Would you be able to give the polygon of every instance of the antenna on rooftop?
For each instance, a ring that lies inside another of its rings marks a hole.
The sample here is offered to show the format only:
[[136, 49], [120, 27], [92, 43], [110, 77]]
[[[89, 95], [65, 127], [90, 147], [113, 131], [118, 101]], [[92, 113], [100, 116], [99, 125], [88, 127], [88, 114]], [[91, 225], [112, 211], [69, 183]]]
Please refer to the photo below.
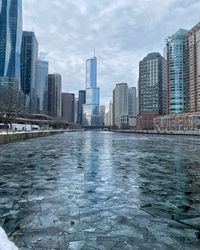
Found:
[[94, 56], [95, 58], [95, 54], [96, 52], [94, 47], [94, 49]]

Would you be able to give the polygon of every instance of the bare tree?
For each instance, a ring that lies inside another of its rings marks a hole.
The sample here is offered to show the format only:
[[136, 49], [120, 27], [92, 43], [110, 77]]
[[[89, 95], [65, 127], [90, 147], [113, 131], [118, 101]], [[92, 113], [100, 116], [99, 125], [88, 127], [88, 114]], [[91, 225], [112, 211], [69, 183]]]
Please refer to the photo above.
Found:
[[4, 122], [5, 126], [8, 126], [9, 123], [12, 130], [12, 125], [13, 121], [16, 116], [20, 106], [19, 103], [19, 90], [12, 86], [0, 86], [0, 119]]

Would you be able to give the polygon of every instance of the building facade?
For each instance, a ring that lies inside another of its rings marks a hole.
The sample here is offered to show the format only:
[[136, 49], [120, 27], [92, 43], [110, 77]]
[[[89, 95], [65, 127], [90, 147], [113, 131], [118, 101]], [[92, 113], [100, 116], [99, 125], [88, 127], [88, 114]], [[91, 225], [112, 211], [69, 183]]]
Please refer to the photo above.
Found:
[[14, 0], [10, 1], [4, 0], [0, 0], [0, 77], [14, 77], [20, 83], [20, 55], [21, 51], [22, 31], [22, 0]]
[[21, 57], [21, 90], [22, 92], [25, 96], [25, 105], [27, 110], [32, 112], [33, 113], [37, 112], [37, 91], [36, 86], [37, 88], [36, 81], [37, 62], [38, 60], [38, 43], [34, 32], [32, 32], [24, 31], [23, 34], [22, 38]]
[[137, 109], [136, 94], [136, 87], [131, 87], [130, 89], [129, 87], [128, 94], [128, 112], [130, 116], [135, 117], [137, 116]]
[[166, 115], [164, 116], [159, 116], [155, 118], [154, 119], [154, 129], [158, 130], [159, 131], [195, 131], [200, 130], [200, 113], [198, 112], [195, 112], [191, 113], [187, 113]]
[[47, 85], [48, 71], [49, 65], [47, 61], [43, 60], [38, 60], [37, 62], [36, 79], [37, 100], [37, 109], [39, 113], [45, 113], [46, 108], [47, 104], [46, 105], [47, 99]]
[[111, 101], [109, 105], [109, 110], [108, 111], [105, 115], [105, 126], [113, 126], [113, 105]]
[[199, 23], [195, 26], [185, 34], [185, 44], [184, 49], [185, 57], [185, 75], [184, 73], [185, 79], [185, 96], [186, 100], [185, 102], [186, 106], [185, 111], [188, 112], [200, 112], [200, 23]]
[[62, 82], [62, 78], [60, 74], [49, 74], [48, 77], [48, 85], [47, 104], [47, 113], [48, 115], [56, 118], [60, 118], [61, 116], [61, 96]]
[[153, 118], [159, 115], [164, 115], [166, 112], [166, 97], [167, 75], [167, 65], [166, 61], [159, 53], [155, 52], [156, 53], [151, 53], [146, 56], [139, 64], [139, 87], [138, 85], [139, 91], [139, 121], [138, 125], [140, 129], [153, 129]]
[[62, 93], [62, 107], [61, 111], [62, 109], [61, 115], [63, 120], [71, 123], [74, 123], [75, 117], [74, 119], [75, 115], [74, 117], [75, 111], [75, 95], [71, 93]]
[[81, 126], [83, 122], [83, 106], [86, 102], [86, 91], [84, 90], [79, 90], [78, 103], [78, 122]]
[[86, 126], [96, 126], [100, 125], [99, 112], [100, 89], [97, 86], [97, 59], [98, 58], [94, 57], [93, 58], [86, 60], [86, 104], [83, 105], [83, 124]]
[[116, 86], [113, 92], [113, 124], [119, 127], [123, 126], [124, 125], [128, 125], [128, 84], [126, 83], [118, 83], [120, 84], [116, 84]]
[[188, 92], [185, 83], [186, 72], [185, 69], [185, 36], [187, 32], [187, 30], [181, 29], [179, 29], [176, 33], [169, 37], [166, 44], [167, 48], [167, 76], [168, 74], [167, 81], [167, 113], [170, 114], [177, 114], [185, 112], [187, 104], [186, 105], [187, 101], [186, 102]]

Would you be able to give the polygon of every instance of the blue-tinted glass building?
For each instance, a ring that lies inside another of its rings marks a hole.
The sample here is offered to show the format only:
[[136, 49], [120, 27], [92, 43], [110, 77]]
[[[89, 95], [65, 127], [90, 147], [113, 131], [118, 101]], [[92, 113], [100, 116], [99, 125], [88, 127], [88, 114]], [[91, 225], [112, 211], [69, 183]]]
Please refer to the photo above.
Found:
[[97, 58], [96, 57], [86, 60], [86, 88], [93, 88], [97, 87]]
[[174, 114], [183, 113], [185, 109], [185, 85], [184, 78], [185, 80], [184, 73], [184, 53], [185, 39], [185, 35], [188, 31], [180, 28], [174, 35], [170, 36], [167, 40], [167, 61], [168, 65], [167, 66], [168, 76], [167, 97], [168, 103], [167, 107], [169, 115], [170, 114]]
[[36, 84], [37, 98], [37, 108], [39, 113], [45, 113], [46, 105], [46, 99], [48, 87], [47, 88], [48, 72], [49, 66], [48, 61], [47, 61], [40, 59], [37, 62]]
[[0, 77], [13, 77], [20, 82], [20, 56], [21, 51], [22, 29], [22, 0], [0, 0]]
[[98, 58], [94, 57], [93, 58], [86, 60], [86, 103], [83, 107], [83, 124], [87, 126], [96, 126], [100, 125], [99, 106], [100, 94], [100, 90], [97, 86], [97, 59]]
[[23, 34], [22, 38], [21, 57], [21, 89], [22, 93], [26, 96], [26, 98], [30, 99], [30, 101], [26, 101], [26, 107], [31, 109], [31, 112], [36, 112], [37, 110], [37, 95], [36, 74], [37, 70], [38, 52], [38, 43], [34, 32], [24, 31]]

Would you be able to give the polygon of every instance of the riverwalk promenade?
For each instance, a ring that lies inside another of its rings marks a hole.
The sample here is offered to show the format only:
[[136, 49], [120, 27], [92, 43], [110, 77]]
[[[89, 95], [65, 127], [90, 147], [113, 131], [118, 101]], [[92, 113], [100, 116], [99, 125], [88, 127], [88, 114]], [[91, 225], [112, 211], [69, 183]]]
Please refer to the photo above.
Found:
[[17, 132], [9, 131], [1, 131], [0, 134], [0, 145], [23, 140], [35, 138], [48, 136], [58, 134], [60, 134], [68, 131], [66, 130], [44, 130], [42, 131], [15, 131]]
[[112, 130], [113, 132], [124, 133], [142, 134], [161, 135], [170, 135], [187, 136], [200, 136], [200, 131], [191, 131], [175, 130], [167, 130], [163, 131], [153, 130], [125, 130], [120, 129], [116, 130]]

